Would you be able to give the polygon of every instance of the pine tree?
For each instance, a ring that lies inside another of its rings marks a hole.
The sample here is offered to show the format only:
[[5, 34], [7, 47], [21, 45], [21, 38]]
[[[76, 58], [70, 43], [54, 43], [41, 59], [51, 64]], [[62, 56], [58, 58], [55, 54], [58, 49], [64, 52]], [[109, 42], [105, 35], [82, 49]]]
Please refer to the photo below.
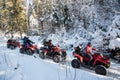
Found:
[[4, 23], [2, 24], [7, 26], [8, 27], [4, 29], [7, 29], [9, 33], [10, 32], [12, 34], [15, 32], [19, 32], [22, 37], [22, 33], [24, 32], [28, 32], [25, 30], [27, 30], [26, 15], [25, 11], [22, 6], [22, 0], [5, 0], [5, 2], [3, 6], [3, 10], [1, 11], [2, 13], [0, 14], [3, 14], [3, 17], [1, 17], [1, 22], [4, 18], [5, 20], [1, 23]]

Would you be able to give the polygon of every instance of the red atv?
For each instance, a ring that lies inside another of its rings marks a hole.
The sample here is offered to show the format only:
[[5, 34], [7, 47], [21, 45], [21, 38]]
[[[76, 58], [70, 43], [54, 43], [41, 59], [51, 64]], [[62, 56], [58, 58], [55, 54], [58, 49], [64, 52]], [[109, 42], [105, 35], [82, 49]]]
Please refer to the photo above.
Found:
[[7, 42], [7, 48], [14, 49], [17, 47], [20, 47], [20, 42], [19, 42], [16, 40], [9, 39]]
[[39, 50], [37, 45], [28, 45], [28, 43], [26, 47], [24, 47], [23, 43], [20, 47], [20, 53], [31, 55], [33, 55], [35, 53], [39, 54]]
[[88, 56], [84, 54], [86, 53], [82, 51], [80, 47], [79, 50], [80, 48], [80, 52], [78, 53], [76, 53], [76, 47], [75, 50], [73, 53], [73, 56], [77, 59], [73, 59], [71, 62], [71, 64], [73, 68], [80, 68], [82, 66], [87, 68], [91, 68], [94, 69], [97, 74], [106, 75], [107, 73], [106, 67], [107, 68], [111, 67], [110, 66], [110, 59], [106, 57], [105, 58], [102, 54], [98, 53], [93, 53], [95, 54], [91, 56], [93, 56], [93, 59], [89, 67], [88, 64], [89, 58], [87, 57]]
[[47, 47], [48, 46], [40, 48], [40, 50], [39, 57], [43, 59], [48, 58], [53, 59], [53, 61], [58, 63], [61, 62], [65, 61], [66, 59], [66, 51], [59, 48], [61, 47], [57, 46], [52, 47], [52, 48], [51, 52]]

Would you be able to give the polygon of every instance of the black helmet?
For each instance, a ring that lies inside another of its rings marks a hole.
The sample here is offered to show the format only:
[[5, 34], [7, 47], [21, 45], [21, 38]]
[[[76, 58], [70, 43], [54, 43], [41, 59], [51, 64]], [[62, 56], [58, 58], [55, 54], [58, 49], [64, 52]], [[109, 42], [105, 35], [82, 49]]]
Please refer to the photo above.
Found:
[[90, 43], [89, 41], [87, 45], [91, 46], [91, 41]]
[[49, 40], [50, 43], [52, 40]]

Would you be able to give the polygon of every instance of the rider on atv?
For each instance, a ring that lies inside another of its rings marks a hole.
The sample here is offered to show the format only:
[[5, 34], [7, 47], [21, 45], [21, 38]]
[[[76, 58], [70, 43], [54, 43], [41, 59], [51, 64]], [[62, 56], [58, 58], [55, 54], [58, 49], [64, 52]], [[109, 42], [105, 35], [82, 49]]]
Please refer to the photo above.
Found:
[[54, 46], [51, 39], [50, 41], [49, 39], [48, 44], [49, 45], [47, 45], [50, 52], [52, 52], [52, 47]]
[[[52, 52], [52, 49], [54, 46], [52, 42], [52, 40], [47, 40], [49, 41], [44, 40], [43, 43], [43, 44], [49, 52], [50, 56]], [[46, 52], [44, 55], [46, 56]]]
[[[46, 43], [48, 44], [46, 45], [48, 49], [50, 55], [52, 55], [54, 44], [53, 46], [52, 40], [50, 40]], [[46, 54], [45, 53], [45, 55], [46, 55]]]
[[75, 49], [75, 53], [80, 54], [81, 50], [82, 49], [78, 46], [73, 49]]
[[93, 50], [97, 51], [96, 50], [96, 48], [93, 48], [90, 42], [89, 41], [85, 49], [86, 52], [86, 56], [90, 59], [88, 63], [89, 67], [90, 65], [90, 64], [93, 59], [92, 55], [93, 55], [92, 49]]
[[46, 41], [45, 39], [43, 42], [44, 47], [41, 47], [40, 50], [40, 55], [39, 53], [40, 58], [44, 59], [47, 58], [51, 59], [55, 62], [57, 62], [57, 63], [62, 61], [63, 63], [66, 59], [66, 55], [67, 55], [65, 50], [61, 49], [59, 45], [55, 46], [53, 45], [52, 40]]
[[25, 36], [23, 39], [23, 44], [26, 49], [27, 45], [31, 46], [34, 42], [29, 39], [30, 38]]
[[14, 38], [13, 34], [9, 40], [8, 38], [7, 44], [7, 48], [15, 49], [16, 47], [20, 47], [20, 42]]

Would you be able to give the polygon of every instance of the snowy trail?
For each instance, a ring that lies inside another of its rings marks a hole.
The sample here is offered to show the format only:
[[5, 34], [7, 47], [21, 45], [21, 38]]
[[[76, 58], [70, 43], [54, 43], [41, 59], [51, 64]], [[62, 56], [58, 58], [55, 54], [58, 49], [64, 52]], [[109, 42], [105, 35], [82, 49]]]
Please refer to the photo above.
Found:
[[109, 76], [116, 80], [120, 80], [120, 64], [119, 63], [111, 62], [111, 66], [109, 70], [107, 71], [109, 71], [109, 75], [107, 76]]
[[[112, 63], [112, 65], [110, 69], [109, 70], [111, 74], [107, 76], [103, 76], [95, 74], [94, 71], [92, 71], [88, 69], [83, 68], [81, 69], [73, 69], [70, 64], [70, 57], [66, 64], [63, 64], [65, 65], [55, 63], [51, 60], [48, 59], [44, 60], [43, 60], [38, 57], [30, 56], [22, 54], [19, 53], [19, 48], [15, 49], [16, 50], [11, 50], [6, 48], [6, 41], [0, 41], [0, 43], [3, 43], [0, 46], [1, 50], [0, 51], [1, 55], [0, 56], [0, 60], [2, 65], [0, 65], [0, 80], [49, 80], [81, 80], [79, 79], [86, 80], [93, 80], [94, 77], [94, 80], [113, 80], [111, 79], [119, 80], [120, 74], [119, 70], [120, 66], [120, 64]], [[6, 61], [7, 61], [7, 65], [4, 58], [4, 57], [4, 53], [7, 58]], [[70, 54], [69, 52], [68, 54]], [[3, 58], [1, 58], [2, 56]], [[87, 74], [87, 78], [86, 76]], [[6, 63], [3, 63], [4, 62]]]

